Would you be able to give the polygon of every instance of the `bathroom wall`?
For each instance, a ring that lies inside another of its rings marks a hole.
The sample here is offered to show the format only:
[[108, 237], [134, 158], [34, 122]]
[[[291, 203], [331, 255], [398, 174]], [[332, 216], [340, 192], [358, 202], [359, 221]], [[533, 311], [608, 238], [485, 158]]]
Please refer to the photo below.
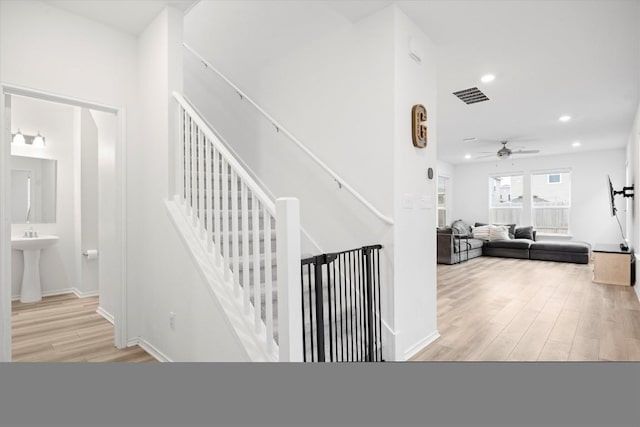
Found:
[[[12, 154], [31, 157], [46, 158], [57, 160], [56, 222], [49, 224], [31, 224], [39, 234], [54, 234], [60, 237], [58, 243], [42, 252], [40, 265], [42, 290], [44, 295], [57, 293], [71, 290], [75, 283], [74, 264], [75, 249], [74, 240], [74, 205], [73, 188], [74, 184], [73, 131], [73, 108], [69, 106], [19, 97], [12, 97], [11, 132], [16, 132], [19, 127], [23, 134], [34, 135], [39, 131], [45, 138], [46, 146], [42, 148], [27, 146], [12, 146]], [[19, 297], [23, 268], [23, 257], [21, 251], [12, 251], [12, 297]], [[12, 235], [22, 235], [28, 227], [26, 224], [12, 224]]]
[[[83, 251], [99, 249], [98, 219], [99, 215], [98, 168], [98, 156], [99, 134], [97, 125], [88, 109], [81, 109], [75, 117], [80, 120], [80, 139], [75, 148], [76, 156], [80, 163], [75, 167], [76, 175], [76, 210], [76, 218], [80, 218], [76, 223], [76, 231], [77, 253], [81, 255]], [[77, 285], [78, 293], [82, 295], [95, 294], [98, 290], [98, 275], [99, 259], [91, 259], [87, 257], [78, 255], [76, 258], [80, 265], [80, 275]]]

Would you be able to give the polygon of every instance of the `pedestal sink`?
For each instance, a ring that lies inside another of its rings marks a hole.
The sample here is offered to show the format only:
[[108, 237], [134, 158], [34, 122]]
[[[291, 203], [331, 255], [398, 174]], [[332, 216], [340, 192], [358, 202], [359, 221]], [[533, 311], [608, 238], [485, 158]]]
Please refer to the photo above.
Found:
[[59, 240], [59, 236], [47, 235], [42, 235], [37, 237], [12, 237], [11, 246], [15, 249], [23, 251], [24, 257], [24, 267], [20, 300], [22, 302], [33, 302], [40, 301], [42, 297], [39, 266], [39, 262], [41, 250], [54, 244]]

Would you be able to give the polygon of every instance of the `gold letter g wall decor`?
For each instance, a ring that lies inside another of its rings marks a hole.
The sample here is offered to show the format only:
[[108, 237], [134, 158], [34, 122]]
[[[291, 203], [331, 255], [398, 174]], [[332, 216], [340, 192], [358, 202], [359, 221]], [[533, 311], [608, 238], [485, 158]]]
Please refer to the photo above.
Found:
[[427, 121], [427, 112], [424, 106], [420, 104], [415, 104], [412, 109], [412, 133], [413, 145], [418, 148], [425, 148], [427, 145], [427, 127], [422, 123]]

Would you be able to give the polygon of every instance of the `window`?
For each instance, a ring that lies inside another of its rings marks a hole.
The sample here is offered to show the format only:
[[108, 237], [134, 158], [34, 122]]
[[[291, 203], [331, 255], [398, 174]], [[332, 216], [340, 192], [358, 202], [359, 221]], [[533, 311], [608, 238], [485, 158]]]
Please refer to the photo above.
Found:
[[571, 202], [571, 176], [570, 171], [555, 171], [551, 173], [547, 172], [532, 172], [531, 177], [532, 209], [532, 225], [541, 233], [565, 235], [569, 233], [569, 221]]
[[446, 207], [447, 197], [448, 184], [449, 178], [441, 176], [438, 176], [437, 201], [437, 226], [442, 227], [447, 225], [447, 211]]
[[489, 204], [489, 215], [491, 223], [512, 224], [520, 224], [521, 222], [523, 199], [523, 175], [500, 176], [489, 176], [489, 193], [490, 197]]
[[550, 184], [557, 184], [561, 183], [561, 174], [547, 174], [547, 183]]

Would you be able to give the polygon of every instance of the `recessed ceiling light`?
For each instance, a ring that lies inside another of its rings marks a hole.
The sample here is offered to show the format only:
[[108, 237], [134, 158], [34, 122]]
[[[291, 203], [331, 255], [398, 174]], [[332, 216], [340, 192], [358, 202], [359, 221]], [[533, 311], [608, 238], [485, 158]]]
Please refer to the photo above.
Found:
[[464, 158], [467, 159], [471, 159], [471, 155], [469, 154], [465, 154]]
[[487, 74], [481, 77], [481, 81], [484, 83], [488, 83], [493, 81], [494, 79], [495, 81], [495, 75], [491, 74]]
[[571, 120], [571, 117], [567, 115], [562, 115], [564, 116], [560, 116], [558, 120], [562, 122], [567, 122]]
[[572, 144], [573, 147], [577, 147], [581, 146], [581, 145], [580, 141], [574, 141]]

